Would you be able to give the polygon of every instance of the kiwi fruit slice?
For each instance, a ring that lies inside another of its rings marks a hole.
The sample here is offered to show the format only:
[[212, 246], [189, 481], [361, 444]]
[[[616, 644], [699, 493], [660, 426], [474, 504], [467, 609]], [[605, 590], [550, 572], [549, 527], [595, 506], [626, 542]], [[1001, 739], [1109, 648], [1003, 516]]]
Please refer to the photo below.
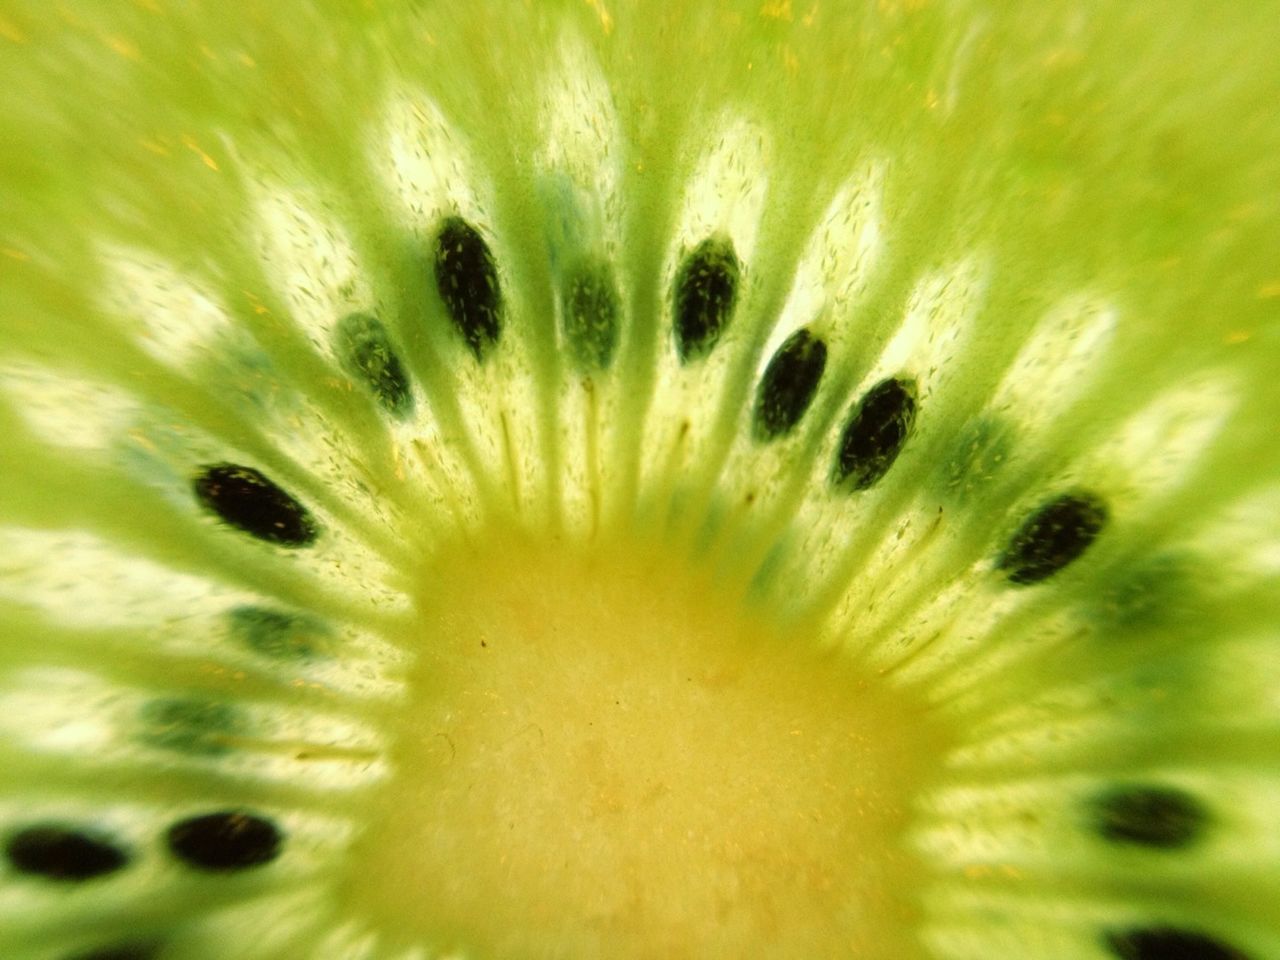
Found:
[[3, 2], [0, 6], [0, 613], [0, 954], [11, 960], [856, 957], [862, 960], [1259, 960], [1280, 955], [1280, 593], [1280, 380], [1280, 144], [1277, 4], [1007, 4], [974, 0], [441, 3]]

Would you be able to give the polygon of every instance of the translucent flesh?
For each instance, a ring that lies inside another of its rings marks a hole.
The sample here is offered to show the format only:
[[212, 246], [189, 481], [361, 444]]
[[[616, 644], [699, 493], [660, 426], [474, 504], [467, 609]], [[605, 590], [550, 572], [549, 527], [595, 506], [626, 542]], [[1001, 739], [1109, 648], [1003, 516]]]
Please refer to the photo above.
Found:
[[[662, 830], [758, 829], [806, 856], [823, 835], [785, 827], [831, 767], [850, 762], [831, 731], [807, 764], [770, 741], [805, 699], [883, 728], [842, 788], [881, 789], [893, 824], [867, 820], [831, 841], [862, 848], [872, 869], [832, 881], [840, 905], [891, 904], [852, 936], [867, 958], [1107, 958], [1106, 930], [1179, 923], [1260, 958], [1280, 951], [1279, 659], [1280, 447], [1272, 438], [1280, 401], [1280, 138], [1277, 4], [1031, 5], [968, 2], [432, 4], [0, 2], [0, 747], [0, 833], [36, 817], [93, 824], [136, 851], [120, 876], [69, 889], [0, 871], [0, 944], [6, 956], [44, 959], [141, 939], [180, 957], [646, 956], [731, 955], [779, 902], [792, 927], [843, 938], [850, 929], [801, 912], [777, 862], [758, 870], [775, 884], [720, 940], [703, 907], [718, 891]], [[741, 808], [712, 773], [732, 748], [715, 716], [773, 731], [739, 761], [763, 797], [802, 784], [770, 818], [693, 820], [696, 803], [584, 840], [565, 882], [547, 886], [565, 780], [592, 790], [591, 730], [620, 676], [645, 677], [657, 712], [613, 728], [600, 749], [644, 744], [608, 767], [631, 796], [655, 764], [718, 809]], [[492, 247], [506, 304], [501, 340], [481, 365], [450, 326], [430, 275], [430, 238], [447, 214], [474, 222]], [[260, 468], [315, 513], [325, 532], [312, 550], [282, 551], [216, 523], [190, 494], [194, 470], [224, 461]], [[1187, 789], [1212, 811], [1207, 837], [1176, 855], [1106, 844], [1088, 822], [1089, 800], [1114, 782], [1139, 780]], [[1098, 542], [1058, 577], [1025, 589], [1002, 580], [993, 562], [1025, 517], [1052, 496], [1080, 487], [1105, 498], [1111, 520]], [[271, 866], [229, 880], [182, 871], [159, 841], [168, 823], [212, 806], [250, 806], [277, 819], [289, 841]], [[839, 436], [860, 396], [891, 375], [915, 381], [920, 411], [903, 454], [874, 488], [851, 496], [828, 483]], [[710, 235], [730, 237], [743, 266], [733, 321], [704, 361], [682, 364], [673, 345], [671, 286], [684, 254]], [[675, 625], [704, 596], [719, 615], [689, 656], [713, 672], [757, 641], [778, 691], [753, 674], [740, 698], [686, 719], [670, 647], [640, 661], [635, 645], [652, 633], [690, 639]], [[768, 444], [750, 430], [755, 386], [773, 351], [803, 325], [828, 343], [826, 373], [796, 430]], [[563, 339], [563, 286], [582, 262], [611, 264], [622, 305], [608, 369], [585, 376]], [[416, 391], [410, 414], [390, 417], [334, 348], [338, 321], [358, 311], [381, 317]], [[443, 710], [474, 732], [475, 785], [489, 806], [520, 810], [513, 868], [460, 796], [433, 735]], [[474, 703], [485, 684], [523, 693], [532, 674], [549, 676], [512, 724], [570, 728], [547, 763]], [[617, 905], [626, 887], [591, 855], [625, 839], [640, 902], [670, 906], [611, 927], [581, 922], [581, 889]], [[511, 671], [487, 675], [493, 652], [465, 640], [498, 627], [525, 644]], [[587, 630], [595, 565], [611, 603], [598, 652]], [[483, 559], [477, 571], [438, 567], [461, 543]], [[757, 955], [813, 956], [805, 933]], [[407, 800], [436, 784], [443, 821]], [[503, 621], [529, 595], [555, 610]], [[552, 612], [574, 625], [567, 636], [544, 637]], [[780, 637], [798, 650], [790, 667], [772, 662]], [[245, 624], [293, 623], [263, 640]], [[415, 888], [449, 894], [416, 910]], [[660, 728], [701, 744], [675, 750]], [[505, 749], [522, 777], [501, 779]]]

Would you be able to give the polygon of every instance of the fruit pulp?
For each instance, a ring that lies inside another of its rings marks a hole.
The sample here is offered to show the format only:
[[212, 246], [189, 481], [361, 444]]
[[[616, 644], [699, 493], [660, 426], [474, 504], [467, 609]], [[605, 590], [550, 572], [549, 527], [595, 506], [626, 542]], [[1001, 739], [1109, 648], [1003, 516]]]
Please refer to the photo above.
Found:
[[841, 650], [821, 650], [803, 629], [776, 630], [725, 587], [634, 543], [568, 548], [509, 534], [444, 549], [428, 567], [429, 589], [424, 590], [421, 649], [398, 726], [393, 778], [381, 792], [348, 861], [349, 880], [337, 895], [381, 919], [383, 929], [409, 929], [443, 950], [461, 946], [482, 956], [799, 957], [844, 954], [902, 960], [919, 954], [910, 932], [919, 925], [913, 895], [924, 876], [903, 835], [912, 802], [937, 768], [949, 738], [909, 692], [888, 687]]

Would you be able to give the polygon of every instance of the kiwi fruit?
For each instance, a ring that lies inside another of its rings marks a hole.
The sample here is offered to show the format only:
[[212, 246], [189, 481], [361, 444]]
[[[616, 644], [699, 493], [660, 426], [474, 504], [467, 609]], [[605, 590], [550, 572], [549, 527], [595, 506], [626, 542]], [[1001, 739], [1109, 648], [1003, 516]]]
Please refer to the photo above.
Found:
[[976, 0], [404, 3], [4, 0], [0, 5], [0, 616], [0, 953], [8, 960], [852, 957], [861, 960], [1262, 960], [1280, 955], [1280, 448], [1273, 435], [1280, 404], [1280, 11], [1276, 3], [1010, 4]]

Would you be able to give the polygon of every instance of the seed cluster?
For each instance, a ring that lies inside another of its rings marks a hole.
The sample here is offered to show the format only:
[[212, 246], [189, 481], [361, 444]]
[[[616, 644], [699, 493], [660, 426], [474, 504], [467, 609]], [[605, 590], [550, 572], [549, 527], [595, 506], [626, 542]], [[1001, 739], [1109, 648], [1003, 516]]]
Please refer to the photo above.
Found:
[[[4, 844], [4, 854], [12, 869], [21, 875], [53, 881], [76, 883], [93, 880], [122, 870], [132, 863], [135, 852], [93, 828], [61, 823], [40, 823], [22, 827], [10, 833]], [[172, 856], [192, 868], [208, 871], [236, 871], [264, 865], [276, 859], [282, 852], [284, 837], [278, 826], [269, 818], [246, 811], [228, 810], [192, 816], [172, 823], [166, 834], [166, 845]]]
[[[500, 342], [505, 307], [498, 268], [490, 247], [476, 227], [461, 217], [449, 216], [437, 228], [434, 246], [434, 274], [438, 295], [454, 328], [477, 361], [483, 361]], [[832, 488], [851, 493], [869, 490], [886, 476], [910, 440], [919, 411], [919, 386], [913, 378], [898, 375], [875, 384], [854, 404], [841, 430], [830, 474]], [[742, 267], [730, 240], [712, 235], [684, 255], [672, 288], [674, 346], [682, 364], [690, 365], [710, 355], [730, 323], [737, 300]], [[202, 468], [192, 481], [198, 500], [225, 523], [263, 541], [287, 547], [312, 546], [320, 535], [320, 527], [303, 505], [255, 467], [224, 463]], [[1012, 584], [1027, 586], [1047, 580], [1078, 559], [1104, 530], [1110, 515], [1105, 501], [1090, 491], [1059, 494], [1028, 515], [994, 563]], [[812, 403], [827, 366], [827, 344], [804, 327], [788, 337], [771, 358], [758, 385], [752, 419], [753, 437], [764, 444], [792, 433]], [[577, 367], [587, 372], [608, 369], [617, 345], [620, 300], [615, 279], [607, 263], [583, 263], [570, 272], [563, 296], [566, 343]], [[338, 326], [339, 354], [347, 368], [392, 416], [403, 417], [412, 407], [412, 387], [384, 326], [372, 315], [359, 313], [346, 316]], [[280, 624], [267, 633], [282, 635], [288, 631]]]
[[[29, 824], [10, 832], [2, 847], [9, 866], [19, 877], [54, 883], [80, 885], [119, 873], [134, 863], [139, 852], [94, 827], [60, 822]], [[224, 810], [186, 817], [171, 824], [164, 834], [165, 845], [172, 859], [192, 870], [212, 874], [233, 874], [265, 866], [280, 857], [286, 838], [278, 825], [266, 816], [242, 810]], [[69, 956], [66, 960], [147, 960], [157, 954], [160, 945], [149, 940], [115, 944]]]

